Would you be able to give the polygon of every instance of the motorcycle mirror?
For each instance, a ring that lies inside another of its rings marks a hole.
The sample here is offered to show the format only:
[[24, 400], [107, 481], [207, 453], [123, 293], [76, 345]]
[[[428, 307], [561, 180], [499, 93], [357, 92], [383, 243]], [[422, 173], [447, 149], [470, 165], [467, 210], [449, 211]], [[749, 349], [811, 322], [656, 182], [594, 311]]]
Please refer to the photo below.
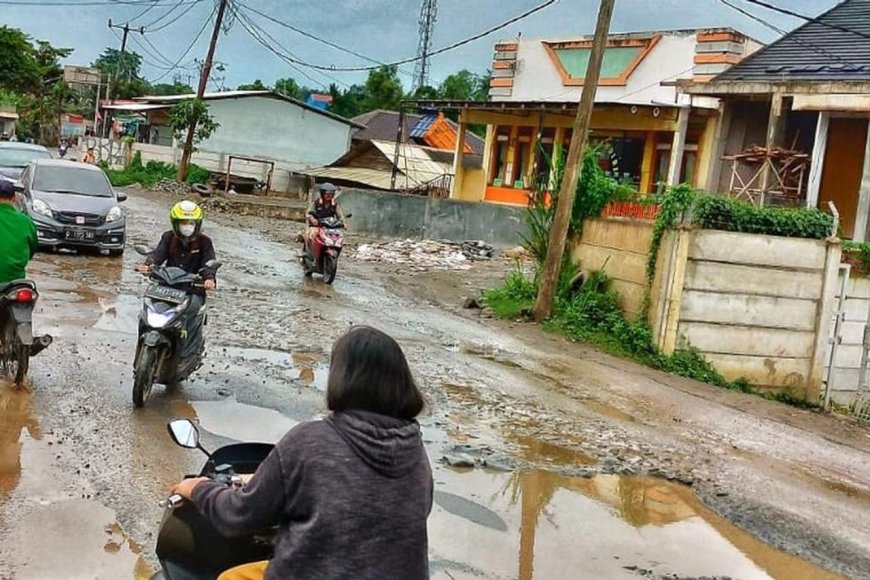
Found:
[[147, 255], [151, 253], [151, 251], [149, 247], [143, 244], [135, 244], [134, 248], [136, 252], [142, 255]]
[[195, 449], [200, 447], [199, 436], [199, 432], [195, 424], [188, 419], [174, 419], [168, 423], [168, 429], [171, 436], [177, 445], [190, 449]]
[[353, 217], [353, 213], [349, 213], [345, 215], [345, 218], [348, 219]]
[[210, 260], [205, 263], [205, 268], [210, 269], [216, 270], [222, 266], [222, 263], [216, 260]]

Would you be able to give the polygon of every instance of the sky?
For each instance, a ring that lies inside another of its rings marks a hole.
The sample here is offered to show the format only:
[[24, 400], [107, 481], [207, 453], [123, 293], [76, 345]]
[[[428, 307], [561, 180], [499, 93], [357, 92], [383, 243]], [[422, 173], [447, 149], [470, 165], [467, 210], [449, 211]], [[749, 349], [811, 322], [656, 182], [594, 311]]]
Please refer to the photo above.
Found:
[[[195, 87], [194, 58], [204, 59], [211, 30], [210, 24], [180, 63], [189, 67], [177, 71], [167, 70], [177, 63], [213, 12], [215, 0], [155, 0], [146, 4], [139, 0], [8, 0], [12, 2], [27, 1], [38, 5], [13, 5], [0, 3], [0, 24], [19, 28], [34, 38], [75, 49], [67, 64], [88, 66], [106, 47], [118, 48], [121, 40], [107, 27], [107, 21], [143, 26], [165, 17], [150, 27], [156, 31], [144, 34], [150, 44], [131, 31], [128, 47], [144, 56], [143, 76], [150, 81], [171, 82], [176, 72]], [[284, 54], [292, 53], [300, 61], [339, 67], [366, 66], [372, 63], [327, 46], [271, 22], [245, 8], [250, 7], [304, 31], [383, 63], [416, 55], [420, 0], [232, 0], [257, 26], [272, 36]], [[483, 74], [491, 64], [494, 42], [522, 34], [524, 38], [569, 37], [593, 33], [599, 0], [558, 0], [555, 4], [519, 22], [458, 49], [432, 58], [430, 85], [436, 85], [447, 75], [464, 68]], [[722, 0], [617, 0], [611, 32], [708, 27], [733, 27], [763, 42], [773, 42], [780, 34], [725, 5]], [[238, 19], [230, 19], [230, 29], [220, 37], [215, 60], [225, 64], [225, 71], [214, 73], [228, 89], [258, 79], [271, 86], [277, 78], [290, 77], [305, 85], [320, 89], [335, 81], [341, 88], [364, 81], [366, 73], [310, 70], [306, 68], [293, 69], [253, 38]], [[436, 49], [488, 29], [539, 4], [544, 0], [439, 0], [433, 43]], [[779, 29], [790, 30], [803, 22], [739, 0], [726, 0], [744, 8]], [[836, 4], [838, 0], [767, 0], [813, 17]], [[401, 68], [403, 83], [410, 86], [414, 68], [412, 63]], [[60, 1], [72, 4], [87, 1], [101, 4], [86, 6], [56, 6]]]

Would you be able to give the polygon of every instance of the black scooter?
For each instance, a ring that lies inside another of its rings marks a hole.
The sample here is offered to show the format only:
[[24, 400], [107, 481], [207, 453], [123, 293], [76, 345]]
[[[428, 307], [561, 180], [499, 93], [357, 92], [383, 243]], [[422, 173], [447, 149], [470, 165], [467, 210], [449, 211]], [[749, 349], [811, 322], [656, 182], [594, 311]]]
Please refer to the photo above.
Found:
[[[192, 504], [186, 503], [181, 496], [174, 495], [160, 503], [165, 509], [157, 540], [156, 552], [161, 568], [150, 580], [213, 580], [227, 569], [244, 564], [271, 559], [274, 550], [275, 529], [265, 530], [260, 534], [236, 538], [227, 538], [214, 529]], [[187, 419], [175, 419], [168, 424], [169, 433], [178, 445], [191, 449], [199, 449], [209, 457], [199, 475], [230, 486], [242, 486], [242, 474], [252, 474], [273, 449], [274, 445], [261, 443], [243, 443], [224, 446], [210, 454], [202, 447], [197, 426]]]
[[[202, 365], [205, 347], [203, 331], [207, 319], [205, 304], [197, 313], [191, 310], [191, 293], [194, 288], [201, 287], [203, 271], [193, 274], [176, 267], [154, 267], [148, 275], [151, 282], [143, 297], [143, 307], [139, 316], [139, 335], [134, 363], [133, 403], [137, 408], [142, 407], [150, 394], [154, 383], [174, 385], [186, 379]], [[181, 357], [183, 341], [195, 340], [195, 348], [190, 348], [191, 356]], [[205, 267], [215, 271], [222, 265], [216, 261], [209, 261]], [[146, 246], [135, 246], [136, 251], [145, 256], [150, 253]], [[186, 335], [192, 331], [192, 338]], [[193, 324], [188, 323], [193, 316]]]
[[0, 371], [14, 380], [17, 387], [23, 385], [29, 369], [29, 360], [51, 344], [53, 339], [50, 335], [33, 337], [32, 318], [33, 310], [39, 296], [34, 282], [22, 279], [0, 286]]

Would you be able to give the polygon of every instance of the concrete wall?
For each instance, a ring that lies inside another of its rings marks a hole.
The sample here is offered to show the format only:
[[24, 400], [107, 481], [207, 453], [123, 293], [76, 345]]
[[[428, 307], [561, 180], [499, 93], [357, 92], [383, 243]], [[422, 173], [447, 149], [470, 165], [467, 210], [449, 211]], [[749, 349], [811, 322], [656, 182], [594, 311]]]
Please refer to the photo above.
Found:
[[[841, 405], [852, 405], [858, 389], [863, 346], [863, 334], [868, 321], [868, 310], [870, 310], [870, 279], [858, 276], [850, 276], [846, 291], [846, 299], [844, 304], [845, 316], [840, 329], [840, 343], [837, 348], [836, 357], [834, 364], [834, 372], [829, 376], [826, 364], [826, 376], [830, 377], [830, 386], [832, 393], [832, 400]], [[830, 361], [831, 349], [829, 344], [824, 361]], [[830, 337], [833, 338], [833, 329]]]
[[645, 273], [648, 252], [652, 235], [653, 224], [649, 222], [610, 218], [586, 219], [583, 228], [582, 237], [574, 242], [571, 253], [573, 261], [584, 270], [595, 271], [602, 270], [612, 279], [612, 288], [619, 293], [621, 307], [628, 316], [635, 317], [640, 311], [646, 286]]
[[341, 203], [345, 212], [354, 214], [351, 224], [353, 231], [387, 237], [423, 239], [445, 239], [455, 241], [482, 240], [497, 247], [513, 247], [521, 244], [520, 232], [526, 232], [525, 213], [524, 209], [494, 204], [476, 203], [365, 190], [345, 189], [341, 195]]
[[679, 315], [676, 330], [676, 347], [694, 346], [728, 379], [744, 377], [759, 388], [791, 391], [797, 394], [807, 393], [811, 399], [817, 397], [821, 386], [824, 352], [840, 250], [838, 244], [831, 245], [823, 241], [702, 230], [691, 232], [687, 244], [687, 260], [678, 307]]

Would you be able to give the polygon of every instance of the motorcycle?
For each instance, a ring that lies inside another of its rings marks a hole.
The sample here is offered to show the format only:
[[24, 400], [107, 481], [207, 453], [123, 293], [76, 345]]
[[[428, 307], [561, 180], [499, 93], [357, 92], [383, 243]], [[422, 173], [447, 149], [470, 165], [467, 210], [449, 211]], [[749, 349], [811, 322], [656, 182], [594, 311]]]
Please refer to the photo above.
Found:
[[68, 147], [66, 144], [62, 144], [59, 148], [59, 155], [62, 159], [65, 158], [68, 151]]
[[[180, 383], [201, 367], [204, 356], [205, 343], [202, 328], [207, 321], [205, 304], [198, 312], [191, 311], [191, 292], [193, 288], [201, 287], [203, 270], [195, 274], [176, 267], [161, 267], [152, 268], [148, 275], [151, 283], [143, 295], [143, 307], [139, 316], [139, 328], [136, 354], [134, 360], [133, 402], [135, 407], [142, 407], [150, 395], [154, 383], [173, 385]], [[188, 335], [191, 331], [197, 347], [189, 357], [181, 357], [181, 348]], [[222, 265], [216, 261], [208, 261], [204, 269], [217, 270]], [[149, 253], [148, 248], [137, 246], [136, 251], [145, 256]], [[195, 317], [193, 325], [189, 325], [189, 317]]]
[[[180, 495], [173, 495], [161, 502], [164, 512], [157, 539], [156, 552], [161, 570], [152, 576], [150, 580], [213, 580], [227, 569], [244, 564], [271, 559], [274, 549], [275, 528], [253, 535], [234, 538], [228, 538], [220, 534], [200, 513], [193, 504], [185, 502]], [[243, 443], [227, 445], [211, 453], [202, 447], [197, 426], [188, 419], [176, 419], [169, 422], [168, 430], [175, 443], [184, 448], [201, 450], [208, 458], [199, 475], [229, 486], [239, 487], [243, 485], [243, 475], [252, 474], [273, 449], [274, 445], [261, 443]]]
[[50, 345], [54, 339], [49, 335], [34, 337], [32, 326], [32, 313], [39, 296], [34, 282], [24, 279], [13, 281], [0, 287], [0, 370], [13, 379], [16, 386], [22, 386], [29, 370], [29, 360]]
[[[338, 259], [343, 247], [344, 235], [342, 230], [346, 225], [335, 216], [318, 220], [319, 231], [312, 241], [307, 239], [304, 244], [301, 260], [306, 276], [310, 276], [315, 273], [322, 275], [326, 284], [332, 284], [336, 276]], [[353, 214], [349, 214], [345, 217], [350, 218]]]

